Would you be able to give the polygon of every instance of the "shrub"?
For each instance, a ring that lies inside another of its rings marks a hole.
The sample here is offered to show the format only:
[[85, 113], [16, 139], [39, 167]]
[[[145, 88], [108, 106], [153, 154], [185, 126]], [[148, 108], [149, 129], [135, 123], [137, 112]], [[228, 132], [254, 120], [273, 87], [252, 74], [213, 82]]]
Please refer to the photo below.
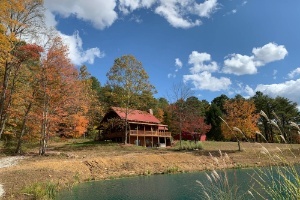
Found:
[[[198, 141], [196, 142], [192, 141], [188, 141], [182, 140], [182, 150], [199, 150], [203, 149], [203, 145], [202, 142]], [[180, 143], [179, 141], [175, 144], [174, 149], [179, 150], [180, 150]]]
[[45, 183], [41, 183], [37, 182], [25, 187], [23, 190], [24, 193], [28, 195], [32, 196], [33, 199], [40, 199], [47, 200], [54, 199], [57, 193], [59, 188], [59, 184], [56, 184], [51, 182]]

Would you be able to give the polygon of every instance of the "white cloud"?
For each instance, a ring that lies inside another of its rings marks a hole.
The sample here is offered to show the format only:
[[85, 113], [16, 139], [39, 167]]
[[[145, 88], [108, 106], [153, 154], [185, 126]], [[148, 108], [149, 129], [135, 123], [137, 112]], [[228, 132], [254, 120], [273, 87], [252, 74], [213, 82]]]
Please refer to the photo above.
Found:
[[292, 80], [277, 84], [273, 84], [267, 85], [260, 84], [256, 87], [255, 91], [260, 91], [272, 97], [282, 96], [283, 97], [287, 98], [292, 101], [298, 103], [296, 104], [300, 105], [300, 79], [296, 79], [298, 80]]
[[176, 74], [169, 73], [167, 76], [169, 78], [175, 78], [176, 76]]
[[216, 62], [211, 60], [211, 55], [207, 53], [203, 52], [204, 53], [200, 53], [196, 51], [192, 51], [192, 52], [189, 56], [189, 58], [188, 63], [192, 65], [189, 70], [191, 74], [183, 76], [183, 82], [187, 82], [191, 81], [195, 88], [193, 89], [216, 91], [227, 90], [231, 83], [230, 79], [228, 78], [223, 77], [219, 78], [212, 76], [211, 72], [215, 72], [218, 71], [218, 66]]
[[289, 78], [292, 79], [297, 76], [300, 75], [300, 67], [298, 68], [297, 68], [290, 72], [288, 75]]
[[155, 13], [156, 13], [164, 17], [173, 27], [178, 28], [190, 28], [195, 26], [199, 26], [202, 22], [199, 20], [195, 20], [194, 22], [187, 18], [186, 20], [183, 15], [179, 12], [179, 8], [176, 7], [179, 5], [173, 4], [169, 4], [165, 3], [159, 6], [155, 9]]
[[118, 12], [127, 15], [138, 9], [142, 8], [154, 10], [155, 13], [165, 18], [173, 27], [180, 28], [189, 28], [201, 25], [202, 23], [200, 18], [204, 17], [208, 18], [217, 10], [218, 4], [217, 0], [206, 0], [202, 3], [199, 3], [195, 0], [184, 0], [186, 1], [178, 0], [89, 0], [87, 4], [86, 0], [45, 0], [45, 7], [49, 12], [46, 21], [51, 25], [56, 25], [57, 22], [53, 23], [54, 17], [54, 13], [66, 18], [72, 15], [79, 19], [91, 22], [96, 29], [103, 29], [112, 25], [118, 18]]
[[119, 5], [118, 7], [120, 11], [124, 14], [128, 14], [132, 12], [137, 9], [142, 8], [149, 8], [158, 0], [119, 0]]
[[283, 45], [278, 45], [274, 43], [269, 43], [259, 48], [253, 48], [252, 52], [254, 56], [255, 61], [258, 61], [257, 66], [264, 65], [267, 63], [284, 59], [284, 58], [288, 53], [286, 49]]
[[178, 58], [176, 58], [175, 61], [175, 66], [180, 69], [181, 69], [183, 65], [180, 59]]
[[56, 27], [57, 23], [57, 21], [55, 19], [55, 15], [52, 14], [50, 10], [45, 10], [45, 22], [48, 27]]
[[248, 85], [246, 85], [245, 89], [244, 87], [244, 92], [250, 96], [250, 97], [255, 95], [255, 91]]
[[175, 66], [176, 68], [174, 73], [170, 73], [168, 74], [168, 78], [175, 78], [176, 76], [176, 74], [179, 70], [180, 69], [183, 67], [183, 64], [179, 58], [176, 58], [175, 61]]
[[87, 50], [83, 50], [82, 45], [82, 40], [80, 37], [78, 32], [76, 32], [71, 36], [65, 35], [60, 33], [61, 38], [62, 37], [65, 44], [68, 45], [69, 49], [69, 57], [74, 64], [78, 66], [79, 66], [86, 62], [93, 64], [96, 57], [98, 58], [102, 58], [104, 55], [105, 54], [99, 50], [101, 49], [97, 48], [91, 48]]
[[113, 24], [118, 17], [117, 13], [115, 12], [116, 2], [115, 0], [88, 0], [88, 4], [86, 0], [45, 0], [45, 8], [54, 13], [60, 14], [61, 16], [66, 18], [72, 15], [76, 16], [77, 18], [82, 20], [91, 22], [95, 28], [99, 29], [103, 29]]
[[227, 90], [231, 83], [230, 79], [224, 77], [218, 78], [212, 76], [210, 72], [204, 71], [205, 72], [194, 74], [188, 75], [184, 75], [183, 77], [183, 81], [186, 82], [191, 81], [195, 88], [195, 89], [202, 90], [216, 91]]
[[277, 70], [273, 70], [273, 79], [274, 79], [278, 78], [276, 76], [278, 72]]
[[[155, 13], [156, 13], [164, 17], [173, 27], [178, 28], [190, 28], [196, 26], [198, 26], [202, 24], [200, 17], [205, 17], [209, 18], [212, 13], [216, 10], [218, 5], [217, 0], [207, 0], [203, 2], [205, 3], [198, 3], [194, 0], [188, 0], [184, 1], [178, 0], [160, 0], [160, 4], [159, 6], [155, 8]], [[194, 15], [198, 19], [192, 20], [190, 19], [189, 15]]]
[[241, 75], [246, 74], [253, 74], [257, 73], [257, 69], [254, 62], [253, 61], [253, 57], [246, 56], [246, 55], [237, 54], [233, 54], [229, 56], [229, 58], [224, 61], [224, 65], [223, 72], [229, 74]]
[[206, 0], [202, 3], [196, 4], [198, 3], [194, 2], [194, 7], [193, 5], [194, 11], [194, 13], [201, 17], [205, 17], [209, 18], [212, 13], [216, 10], [218, 5], [217, 0]]
[[[206, 0], [202, 3], [197, 3], [196, 0], [184, 0], [186, 1], [178, 0], [119, 0], [118, 8], [122, 13], [126, 15], [132, 12], [137, 9], [143, 8], [147, 9], [157, 5], [154, 9], [155, 13], [165, 18], [173, 27], [178, 28], [189, 28], [203, 24], [200, 19], [201, 17], [205, 17], [209, 18], [214, 11], [216, 10], [218, 5], [217, 0]], [[194, 15], [198, 19], [192, 20], [190, 19], [190, 15]]]
[[196, 51], [194, 51], [189, 55], [189, 59], [188, 63], [193, 65], [194, 66], [190, 68], [190, 71], [192, 74], [201, 72], [205, 71], [214, 72], [218, 70], [218, 66], [216, 62], [212, 61], [211, 62], [211, 58], [210, 54], [203, 52], [205, 53], [200, 53]]
[[232, 54], [226, 57], [228, 58], [224, 61], [224, 65], [223, 72], [225, 73], [238, 75], [251, 74], [255, 74], [257, 73], [257, 69], [258, 67], [266, 65], [268, 63], [284, 59], [285, 57], [288, 53], [286, 49], [283, 45], [278, 45], [274, 43], [269, 43], [261, 47], [257, 48], [253, 48], [252, 53], [254, 54], [250, 56], [238, 54]]

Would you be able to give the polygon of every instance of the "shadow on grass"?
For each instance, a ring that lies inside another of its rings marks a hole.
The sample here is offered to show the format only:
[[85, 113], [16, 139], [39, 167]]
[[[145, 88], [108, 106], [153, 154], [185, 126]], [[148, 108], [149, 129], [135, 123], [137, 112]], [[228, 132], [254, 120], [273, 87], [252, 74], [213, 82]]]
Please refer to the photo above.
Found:
[[74, 141], [71, 143], [67, 143], [62, 146], [54, 147], [53, 150], [60, 150], [64, 151], [73, 150], [79, 150], [93, 148], [101, 146], [102, 147], [107, 147], [112, 146], [110, 147], [115, 147], [119, 144], [116, 143], [103, 141], [97, 141], [92, 140], [88, 141], [84, 141], [80, 142]]

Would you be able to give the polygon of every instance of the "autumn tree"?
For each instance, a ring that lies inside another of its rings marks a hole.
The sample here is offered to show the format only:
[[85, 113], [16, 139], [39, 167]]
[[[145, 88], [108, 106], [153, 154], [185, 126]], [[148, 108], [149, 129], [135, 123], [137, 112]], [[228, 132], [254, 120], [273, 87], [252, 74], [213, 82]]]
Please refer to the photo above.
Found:
[[1, 48], [0, 53], [0, 81], [1, 85], [0, 98], [0, 137], [4, 130], [6, 122], [8, 118], [8, 111], [11, 104], [11, 100], [12, 94], [9, 95], [10, 85], [16, 77], [11, 76], [15, 75], [13, 71], [18, 69], [21, 65], [20, 59], [14, 54], [18, 51], [19, 45], [23, 37], [29, 38], [38, 30], [38, 26], [40, 27], [43, 21], [43, 0], [2, 0], [0, 3], [0, 44]]
[[[127, 136], [128, 132], [127, 121], [127, 117], [130, 109], [133, 108], [137, 109], [147, 103], [147, 99], [148, 98], [151, 98], [155, 90], [154, 86], [150, 84], [148, 75], [143, 67], [141, 62], [137, 60], [134, 56], [130, 55], [125, 55], [121, 57], [114, 60], [114, 64], [111, 68], [107, 75], [108, 80], [107, 85], [111, 91], [110, 94], [113, 100], [117, 101], [119, 107], [125, 108], [125, 144], [127, 144]], [[140, 98], [144, 96], [146, 98]]]
[[87, 128], [88, 134], [96, 135], [95, 134], [96, 130], [99, 124], [101, 118], [103, 114], [103, 108], [100, 102], [101, 88], [99, 81], [89, 73], [87, 67], [84, 65], [80, 67], [79, 72], [79, 77], [80, 83], [82, 89], [81, 94], [82, 92], [82, 100], [87, 107], [87, 112], [84, 113], [84, 115], [88, 120], [88, 124]]
[[259, 116], [260, 115], [256, 113], [256, 110], [255, 105], [253, 101], [244, 99], [240, 96], [236, 96], [236, 97], [225, 102], [224, 107], [225, 112], [226, 110], [225, 121], [227, 123], [222, 123], [221, 127], [222, 131], [223, 134], [226, 139], [236, 139], [245, 137], [246, 139], [251, 138], [249, 139], [254, 139], [256, 134], [256, 132], [258, 129], [257, 124]]
[[88, 107], [85, 103], [86, 102], [82, 94], [82, 86], [80, 83], [78, 71], [71, 62], [67, 55], [68, 53], [68, 49], [59, 37], [55, 37], [51, 42], [51, 45], [45, 57], [42, 61], [41, 68], [41, 72], [39, 78], [39, 87], [37, 99], [38, 99], [37, 106], [38, 108], [36, 112], [40, 123], [40, 149], [39, 153], [44, 156], [47, 144], [50, 136], [55, 134], [60, 131], [62, 131], [67, 134], [73, 134], [73, 136], [77, 137], [83, 134], [86, 130], [88, 119], [85, 117]]
[[186, 100], [193, 95], [193, 92], [190, 87], [189, 87], [183, 83], [179, 83], [177, 84], [173, 84], [172, 88], [169, 94], [168, 95], [171, 103], [172, 117], [172, 124], [171, 128], [177, 132], [179, 132], [180, 144], [180, 150], [182, 147], [182, 134], [184, 121], [186, 121], [188, 117], [188, 113], [192, 111], [186, 103]]
[[200, 101], [197, 97], [193, 96], [187, 98], [185, 102], [184, 101], [186, 111], [184, 115], [184, 120], [182, 124], [182, 130], [187, 132], [194, 133], [194, 136], [195, 142], [199, 139], [201, 135], [205, 134], [211, 129], [211, 125], [210, 125], [206, 123], [205, 114], [205, 110], [207, 109], [207, 105], [206, 101]]
[[[25, 44], [18, 49], [17, 55], [18, 59], [22, 60], [22, 69], [16, 68], [13, 76], [14, 78], [11, 85], [11, 89], [10, 95], [15, 95], [9, 99], [13, 99], [11, 108], [10, 109], [11, 114], [10, 119], [8, 124], [11, 125], [11, 122], [17, 126], [12, 128], [13, 132], [15, 132], [16, 138], [17, 140], [16, 153], [21, 153], [21, 146], [23, 139], [24, 134], [25, 136], [28, 121], [31, 115], [32, 109], [34, 105], [36, 99], [38, 83], [38, 76], [40, 68], [40, 55], [43, 50], [42, 48], [36, 45]], [[22, 75], [18, 74], [22, 73]]]
[[154, 114], [163, 124], [170, 125], [170, 115], [171, 117], [169, 106], [170, 108], [168, 100], [165, 98], [161, 98], [163, 97], [156, 99], [156, 106], [154, 108]]

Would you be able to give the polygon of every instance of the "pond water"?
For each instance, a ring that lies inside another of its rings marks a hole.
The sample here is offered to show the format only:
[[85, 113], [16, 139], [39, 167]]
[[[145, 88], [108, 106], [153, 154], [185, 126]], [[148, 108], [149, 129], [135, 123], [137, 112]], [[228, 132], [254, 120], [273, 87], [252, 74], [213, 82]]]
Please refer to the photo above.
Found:
[[[210, 187], [210, 183], [207, 178], [205, 172], [200, 172], [196, 173], [174, 174], [164, 175], [142, 176], [138, 177], [109, 180], [90, 182], [80, 184], [72, 189], [71, 191], [63, 191], [58, 195], [57, 199], [62, 200], [86, 200], [84, 199], [92, 200], [101, 199], [106, 200], [125, 200], [154, 199], [158, 200], [162, 199], [167, 200], [176, 200], [203, 199], [203, 192], [200, 186], [196, 181], [200, 181], [205, 185]], [[249, 196], [244, 199], [253, 199], [247, 192], [251, 186], [249, 182], [251, 178], [250, 176], [255, 171], [252, 169], [238, 169], [234, 170], [227, 170], [226, 173], [229, 179], [230, 185], [237, 185], [239, 194], [245, 194]], [[223, 171], [218, 174], [224, 175]], [[212, 172], [206, 172], [209, 174]]]

